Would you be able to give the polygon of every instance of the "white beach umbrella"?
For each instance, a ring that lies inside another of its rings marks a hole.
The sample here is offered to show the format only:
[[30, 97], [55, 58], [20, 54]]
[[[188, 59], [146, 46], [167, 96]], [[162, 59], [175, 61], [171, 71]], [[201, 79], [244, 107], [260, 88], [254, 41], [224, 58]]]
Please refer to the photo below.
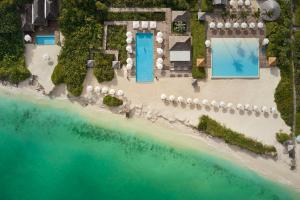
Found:
[[212, 100], [211, 105], [214, 107], [218, 107], [218, 105], [216, 101], [214, 100]]
[[133, 62], [132, 58], [127, 58], [126, 61], [127, 64], [133, 64]]
[[265, 46], [269, 44], [269, 39], [268, 38], [264, 38], [262, 42], [262, 45]]
[[251, 22], [249, 25], [250, 28], [253, 29], [257, 26], [256, 25], [254, 22]]
[[132, 53], [132, 46], [131, 45], [127, 45], [126, 47], [126, 51], [130, 53]]
[[46, 52], [45, 55], [44, 53], [42, 57], [44, 61], [49, 61], [50, 57]]
[[92, 85], [88, 85], [86, 89], [87, 92], [90, 93], [93, 91], [93, 86]]
[[116, 91], [114, 89], [110, 89], [109, 92], [110, 95], [114, 95]]
[[132, 63], [127, 63], [126, 68], [128, 70], [132, 69], [133, 65]]
[[205, 42], [205, 46], [208, 48], [209, 46], [210, 48], [211, 42], [210, 40], [206, 40]]
[[229, 102], [227, 105], [227, 108], [232, 108], [233, 106], [233, 104]]
[[166, 94], [161, 94], [161, 100], [166, 100], [167, 98]]
[[194, 98], [193, 101], [194, 104], [197, 105], [200, 103], [199, 99], [198, 98]]
[[239, 6], [243, 6], [244, 3], [243, 0], [238, 0], [238, 4]]
[[162, 32], [158, 32], [157, 35], [157, 37], [163, 37], [163, 33]]
[[219, 29], [223, 28], [223, 23], [219, 22], [217, 25], [218, 30]]
[[194, 101], [190, 98], [187, 98], [187, 104], [192, 104], [193, 102]]
[[243, 110], [244, 108], [242, 104], [237, 104], [237, 109], [239, 110]]
[[277, 112], [276, 108], [275, 107], [271, 107], [270, 112], [274, 114], [278, 113]]
[[127, 31], [129, 32], [126, 32], [126, 37], [132, 37], [133, 35], [131, 31]]
[[128, 37], [126, 40], [127, 45], [128, 44], [131, 44], [133, 40], [133, 38], [132, 37]]
[[121, 90], [117, 90], [117, 93], [116, 91], [117, 96], [123, 96], [124, 94], [125, 93]]
[[163, 65], [161, 63], [157, 63], [156, 66], [158, 70], [162, 70], [163, 69]]
[[251, 1], [249, 0], [245, 0], [245, 6], [250, 6], [251, 5]]
[[262, 22], [258, 22], [257, 25], [257, 27], [261, 29], [264, 28], [264, 24]]
[[208, 105], [208, 100], [207, 99], [203, 99], [202, 102], [203, 105]]
[[231, 28], [231, 23], [230, 22], [226, 22], [225, 24], [225, 28], [227, 28], [227, 29]]
[[224, 101], [220, 101], [220, 107], [223, 108], [226, 106], [226, 105]]
[[250, 111], [251, 109], [251, 105], [249, 104], [245, 104], [245, 110], [246, 110]]
[[101, 89], [100, 86], [96, 86], [94, 89], [95, 93], [100, 94], [101, 93]]
[[217, 25], [213, 22], [211, 22], [210, 21], [209, 26], [210, 29], [214, 29], [216, 26]]
[[235, 6], [236, 2], [235, 0], [230, 0], [229, 4], [231, 5], [229, 6], [233, 6], [231, 7]]
[[237, 22], [236, 21], [233, 25], [233, 28], [239, 28], [240, 26], [241, 25]]
[[163, 59], [162, 58], [158, 58], [157, 60], [157, 64], [158, 63], [162, 64], [163, 63]]
[[169, 101], [173, 102], [175, 100], [175, 96], [174, 95], [170, 95], [169, 97]]
[[108, 87], [104, 87], [101, 89], [101, 93], [106, 94], [108, 91]]
[[262, 106], [261, 111], [266, 113], [267, 111], [268, 113], [268, 110], [266, 106]]
[[32, 40], [31, 36], [27, 34], [24, 36], [24, 40], [27, 42], [31, 42]]
[[253, 107], [253, 111], [258, 112], [259, 112], [259, 107], [255, 105]]
[[157, 53], [160, 55], [164, 54], [163, 53], [163, 49], [161, 48], [157, 48]]
[[184, 98], [181, 96], [180, 95], [177, 99], [177, 102], [180, 103], [184, 103]]
[[138, 21], [133, 21], [133, 27], [134, 29], [138, 29], [140, 26], [140, 22]]
[[243, 28], [244, 29], [248, 27], [247, 23], [246, 22], [242, 22], [244, 23], [241, 23], [241, 28]]
[[142, 21], [141, 25], [143, 29], [147, 29], [149, 25], [149, 22], [147, 21]]
[[150, 21], [150, 29], [156, 29], [157, 25], [156, 21]]
[[159, 44], [163, 43], [163, 38], [161, 37], [157, 37], [156, 40]]

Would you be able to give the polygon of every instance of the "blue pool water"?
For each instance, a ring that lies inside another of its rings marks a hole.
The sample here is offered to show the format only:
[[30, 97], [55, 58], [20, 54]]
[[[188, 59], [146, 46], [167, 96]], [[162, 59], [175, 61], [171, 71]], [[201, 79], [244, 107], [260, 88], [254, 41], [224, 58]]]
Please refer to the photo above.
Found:
[[136, 81], [139, 82], [152, 82], [153, 80], [153, 34], [151, 33], [137, 33], [136, 36]]
[[40, 35], [35, 37], [36, 44], [41, 45], [54, 45], [55, 43], [55, 36], [53, 35]]
[[256, 38], [211, 38], [212, 56], [212, 78], [259, 78], [259, 40]]

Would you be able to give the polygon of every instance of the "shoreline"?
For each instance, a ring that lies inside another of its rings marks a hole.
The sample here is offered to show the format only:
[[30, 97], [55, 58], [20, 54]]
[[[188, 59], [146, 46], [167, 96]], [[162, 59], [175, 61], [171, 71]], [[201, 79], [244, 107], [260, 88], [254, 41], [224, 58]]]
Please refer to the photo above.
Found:
[[[50, 107], [61, 108], [84, 117], [93, 123], [109, 128], [116, 128], [111, 124], [118, 124], [118, 128], [123, 128], [132, 130], [136, 134], [140, 134], [143, 136], [150, 137], [155, 140], [170, 144], [175, 147], [190, 150], [196, 150], [228, 161], [238, 165], [243, 168], [251, 170], [263, 177], [269, 179], [286, 187], [289, 186], [299, 192], [300, 190], [300, 177], [296, 172], [300, 170], [292, 171], [288, 168], [288, 163], [279, 158], [277, 161], [260, 156], [241, 149], [237, 147], [228, 145], [221, 140], [201, 133], [177, 121], [170, 121], [161, 117], [154, 121], [155, 123], [143, 116], [134, 115], [134, 117], [130, 119], [125, 119], [125, 117], [119, 114], [113, 113], [109, 109], [99, 107], [99, 105], [93, 105], [83, 106], [77, 101], [72, 101], [66, 97], [54, 98], [53, 99], [46, 96], [27, 87], [23, 87], [17, 88], [9, 86], [0, 86], [0, 95], [13, 96], [13, 98], [20, 97], [27, 101]], [[147, 130], [142, 128], [147, 126]]]

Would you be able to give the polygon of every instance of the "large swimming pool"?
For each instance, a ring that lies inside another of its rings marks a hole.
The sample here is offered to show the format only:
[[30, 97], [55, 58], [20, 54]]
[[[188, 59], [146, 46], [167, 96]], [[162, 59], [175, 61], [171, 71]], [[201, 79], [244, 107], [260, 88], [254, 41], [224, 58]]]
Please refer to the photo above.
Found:
[[35, 38], [35, 40], [36, 44], [41, 45], [54, 45], [55, 43], [55, 36], [53, 35], [37, 35]]
[[256, 38], [211, 38], [212, 60], [212, 78], [259, 78], [259, 40]]
[[153, 80], [153, 34], [151, 33], [136, 33], [136, 81], [139, 82], [152, 82]]

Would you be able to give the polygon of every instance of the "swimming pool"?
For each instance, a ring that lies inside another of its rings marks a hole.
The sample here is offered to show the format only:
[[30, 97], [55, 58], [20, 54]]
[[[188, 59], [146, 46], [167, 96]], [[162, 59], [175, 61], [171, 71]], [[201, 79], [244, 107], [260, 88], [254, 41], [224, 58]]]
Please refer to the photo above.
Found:
[[259, 78], [259, 38], [211, 38], [212, 60], [212, 78]]
[[139, 82], [152, 82], [153, 80], [153, 34], [151, 33], [136, 33], [136, 81]]
[[55, 36], [53, 35], [37, 35], [35, 38], [36, 44], [41, 45], [54, 45], [55, 43]]

